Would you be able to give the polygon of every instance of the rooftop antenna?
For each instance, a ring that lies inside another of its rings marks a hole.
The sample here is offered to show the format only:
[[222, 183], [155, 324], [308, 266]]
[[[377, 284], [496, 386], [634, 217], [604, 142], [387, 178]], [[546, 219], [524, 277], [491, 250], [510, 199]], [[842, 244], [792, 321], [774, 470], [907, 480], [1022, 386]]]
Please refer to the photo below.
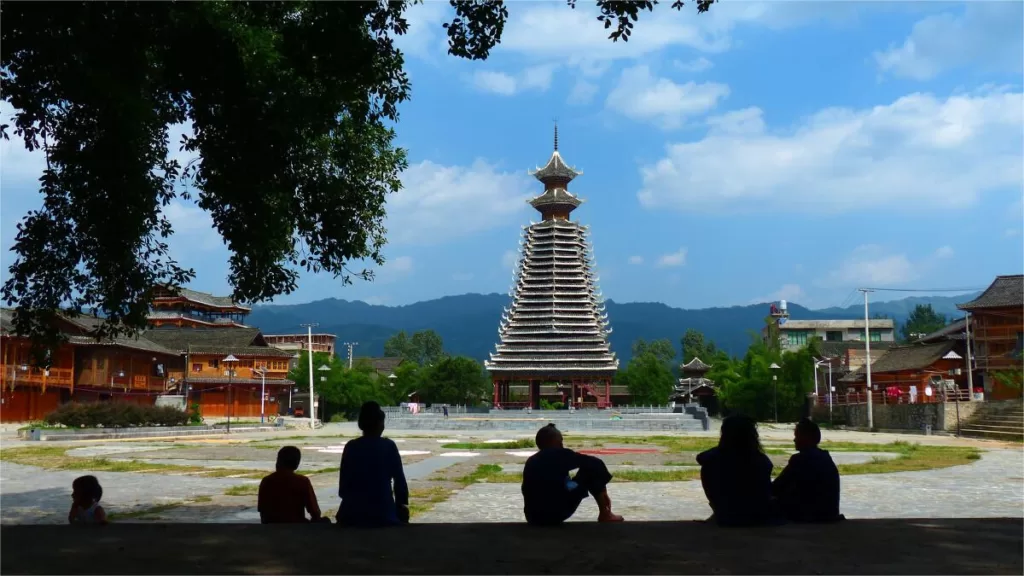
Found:
[[554, 151], [558, 151], [558, 135], [557, 118], [555, 118], [554, 120], [553, 118], [554, 126]]

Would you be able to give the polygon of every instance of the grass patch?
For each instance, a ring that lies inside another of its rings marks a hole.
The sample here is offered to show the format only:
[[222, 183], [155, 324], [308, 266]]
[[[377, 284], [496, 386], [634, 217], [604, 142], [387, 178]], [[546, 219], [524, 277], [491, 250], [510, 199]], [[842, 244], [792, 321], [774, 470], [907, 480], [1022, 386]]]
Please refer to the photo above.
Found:
[[711, 437], [687, 437], [665, 436], [630, 437], [586, 437], [572, 438], [567, 434], [566, 445], [572, 448], [598, 448], [610, 445], [651, 445], [660, 447], [669, 453], [700, 452], [717, 446], [718, 439]]
[[446, 501], [452, 494], [451, 490], [441, 487], [431, 487], [433, 488], [416, 489], [412, 489], [410, 493], [409, 510], [411, 518], [430, 510], [437, 504]]
[[440, 447], [444, 449], [485, 450], [504, 449], [518, 449], [535, 448], [535, 442], [531, 439], [521, 439], [508, 442], [481, 443], [471, 442], [461, 442], [444, 444]]
[[898, 457], [892, 459], [874, 458], [870, 462], [859, 464], [842, 464], [837, 467], [841, 475], [872, 474], [879, 474], [937, 469], [968, 464], [981, 458], [981, 451], [972, 447], [928, 446], [903, 442], [894, 442], [883, 446], [888, 449], [868, 450], [863, 451], [888, 452], [899, 453]]
[[340, 467], [329, 467], [320, 469], [312, 470], [306, 470], [298, 471], [295, 473], [307, 476], [311, 476], [319, 474], [325, 474], [332, 473], [336, 474], [340, 472]]
[[662, 465], [667, 466], [693, 466], [697, 465], [695, 461], [685, 461], [671, 460], [662, 463]]
[[240, 469], [223, 469], [150, 463], [134, 460], [111, 460], [106, 458], [70, 457], [65, 452], [75, 447], [59, 446], [34, 446], [0, 449], [0, 461], [38, 467], [50, 470], [80, 470], [98, 472], [136, 472], [145, 471], [149, 473], [168, 474], [178, 474], [193, 473], [207, 477], [223, 477], [239, 475], [243, 478], [261, 478], [266, 475], [264, 471]]
[[[204, 503], [212, 501], [212, 497], [204, 495], [181, 501], [155, 505], [150, 507], [142, 508], [125, 512], [111, 513], [107, 515], [109, 521], [115, 521], [148, 517], [194, 503]], [[155, 520], [160, 518], [148, 518]]]
[[232, 486], [223, 491], [225, 496], [247, 496], [258, 495], [259, 491], [259, 484], [242, 484], [240, 485]]
[[653, 471], [637, 470], [620, 470], [613, 473], [613, 482], [677, 482], [693, 480], [701, 478], [699, 469], [685, 469], [683, 470]]
[[500, 483], [516, 483], [521, 482], [522, 475], [503, 472], [501, 466], [494, 464], [481, 464], [472, 472], [454, 480], [460, 484], [467, 485], [479, 482]]

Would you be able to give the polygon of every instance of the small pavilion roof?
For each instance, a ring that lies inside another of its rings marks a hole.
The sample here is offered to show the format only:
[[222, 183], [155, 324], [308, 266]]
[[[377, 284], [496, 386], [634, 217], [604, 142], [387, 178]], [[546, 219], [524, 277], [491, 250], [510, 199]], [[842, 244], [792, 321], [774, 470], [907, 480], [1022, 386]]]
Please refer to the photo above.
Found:
[[975, 299], [969, 302], [957, 305], [958, 309], [971, 311], [977, 309], [1007, 307], [1015, 306], [1019, 308], [1024, 305], [1024, 275], [1007, 275], [996, 277], [992, 284], [980, 295]]
[[680, 368], [682, 371], [695, 372], [705, 372], [711, 369], [713, 365], [705, 364], [699, 357], [695, 357], [688, 362], [681, 365]]

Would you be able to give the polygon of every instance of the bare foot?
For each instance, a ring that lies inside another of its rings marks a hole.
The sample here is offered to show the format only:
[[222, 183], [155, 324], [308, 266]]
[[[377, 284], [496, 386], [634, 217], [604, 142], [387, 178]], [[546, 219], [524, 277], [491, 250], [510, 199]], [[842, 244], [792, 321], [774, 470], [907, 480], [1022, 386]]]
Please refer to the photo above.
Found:
[[605, 513], [600, 513], [598, 518], [598, 522], [603, 523], [615, 523], [624, 521], [623, 517], [610, 512]]

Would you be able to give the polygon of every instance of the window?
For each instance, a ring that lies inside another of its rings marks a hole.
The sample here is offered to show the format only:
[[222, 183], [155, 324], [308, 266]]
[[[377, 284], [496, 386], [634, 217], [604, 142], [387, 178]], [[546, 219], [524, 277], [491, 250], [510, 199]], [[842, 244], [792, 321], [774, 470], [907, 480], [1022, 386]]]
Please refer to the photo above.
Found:
[[254, 366], [254, 362], [251, 360], [241, 360], [238, 364], [240, 368], [245, 368], [252, 369]]
[[825, 341], [832, 342], [837, 342], [843, 340], [843, 336], [842, 331], [826, 331]]
[[870, 330], [869, 334], [871, 342], [882, 342], [882, 332], [878, 330]]
[[791, 346], [806, 346], [808, 339], [808, 335], [806, 331], [787, 331], [788, 345]]
[[192, 366], [192, 371], [195, 372], [201, 372], [202, 370], [202, 364], [200, 363], [193, 363]]
[[215, 360], [210, 360], [209, 363], [210, 367], [215, 369], [219, 368], [219, 360], [213, 359]]

